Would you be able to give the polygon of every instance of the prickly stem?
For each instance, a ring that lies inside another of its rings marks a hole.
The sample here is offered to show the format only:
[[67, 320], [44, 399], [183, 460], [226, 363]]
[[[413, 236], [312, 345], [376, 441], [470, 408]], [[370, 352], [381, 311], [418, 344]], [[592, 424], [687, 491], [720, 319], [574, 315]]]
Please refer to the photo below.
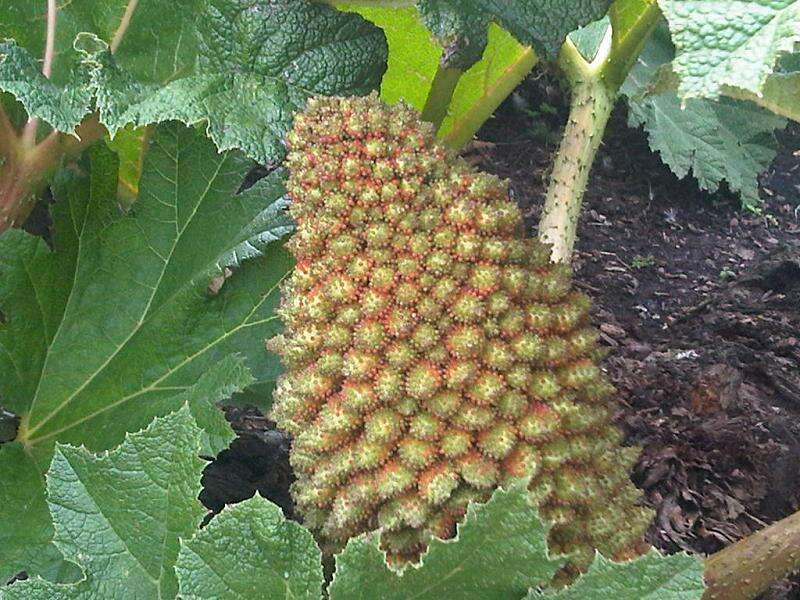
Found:
[[800, 567], [800, 512], [797, 512], [729, 546], [706, 559], [705, 576], [707, 587], [704, 600], [750, 600], [766, 590], [770, 585]]
[[577, 235], [577, 227], [583, 199], [592, 165], [602, 141], [604, 131], [614, 105], [616, 94], [609, 91], [601, 81], [587, 78], [573, 84], [570, 114], [554, 164], [539, 226], [539, 239], [552, 245], [552, 260], [569, 264]]

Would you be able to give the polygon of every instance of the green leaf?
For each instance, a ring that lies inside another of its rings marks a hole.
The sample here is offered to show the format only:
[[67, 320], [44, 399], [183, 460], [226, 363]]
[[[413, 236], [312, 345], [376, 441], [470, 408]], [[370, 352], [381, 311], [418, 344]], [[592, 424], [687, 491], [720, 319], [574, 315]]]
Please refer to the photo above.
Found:
[[591, 23], [570, 33], [569, 38], [573, 42], [583, 58], [590, 63], [594, 60], [597, 54], [608, 29], [611, 25], [610, 17], [607, 16], [597, 21]]
[[608, 560], [598, 553], [588, 572], [568, 587], [551, 592], [531, 591], [525, 600], [584, 600], [590, 598], [605, 598], [619, 600], [701, 600], [705, 590], [703, 578], [703, 563], [701, 559], [685, 554], [663, 556], [652, 549], [649, 553], [629, 562], [617, 563]]
[[[187, 74], [194, 68], [197, 51], [196, 21], [206, 0], [81, 0], [77, 2], [58, 2], [52, 81], [59, 86], [64, 85], [81, 62], [80, 54], [74, 51], [73, 42], [80, 32], [91, 32], [111, 45], [118, 34], [119, 41], [115, 56], [119, 64], [140, 80], [152, 83], [163, 83]], [[0, 38], [12, 38], [36, 60], [43, 58], [46, 37], [47, 1], [0, 0]]]
[[725, 87], [725, 94], [733, 98], [751, 101], [777, 114], [791, 119], [800, 123], [800, 73], [794, 72], [792, 73], [774, 73], [768, 77], [759, 95], [737, 88]]
[[[285, 153], [281, 139], [290, 126], [293, 115], [313, 95], [362, 95], [378, 87], [386, 66], [387, 50], [383, 32], [355, 14], [343, 14], [328, 6], [299, 0], [148, 0], [127, 4], [114, 0], [109, 7], [99, 0], [66, 3], [58, 13], [58, 56], [65, 56], [56, 66], [70, 71], [48, 80], [39, 72], [40, 45], [22, 30], [31, 22], [41, 34], [42, 11], [9, 9], [17, 26], [5, 28], [28, 42], [18, 46], [11, 42], [0, 46], [0, 89], [13, 93], [30, 113], [62, 131], [72, 131], [95, 104], [112, 136], [129, 124], [139, 126], [176, 119], [187, 124], [206, 123], [207, 131], [220, 150], [238, 148], [259, 162], [277, 164]], [[113, 52], [113, 41], [124, 20], [126, 6], [134, 10], [119, 47]]]
[[[200, 400], [213, 402], [250, 380], [242, 367], [224, 358], [238, 352], [258, 383], [274, 381], [280, 365], [264, 353], [263, 340], [280, 330], [275, 310], [279, 302], [278, 284], [293, 265], [289, 256], [276, 241], [291, 229], [285, 207], [283, 172], [277, 170], [246, 191], [236, 194], [253, 163], [236, 152], [218, 153], [212, 143], [197, 132], [175, 123], [159, 127], [151, 140], [140, 184], [140, 197], [132, 214], [120, 214], [115, 205], [116, 159], [102, 144], [93, 154], [88, 176], [64, 170], [54, 184], [55, 249], [51, 251], [43, 241], [14, 229], [0, 236], [0, 307], [7, 320], [0, 328], [0, 395], [6, 408], [23, 417], [18, 438], [44, 471], [57, 440], [101, 451], [120, 442], [126, 432], [141, 429], [156, 416], [171, 412], [188, 399], [201, 424], [210, 426], [207, 450], [218, 449], [229, 434], [222, 434], [221, 416], [202, 412]], [[0, 488], [0, 501], [12, 514], [26, 512], [19, 499], [38, 495], [32, 488], [11, 497], [7, 486]], [[263, 254], [240, 265], [216, 295], [207, 290], [212, 278], [247, 255]], [[12, 469], [13, 456], [1, 451], [0, 469]]]
[[175, 598], [178, 587], [174, 566], [178, 556], [180, 539], [190, 536], [199, 526], [205, 511], [197, 499], [204, 462], [198, 458], [201, 432], [185, 406], [176, 413], [157, 419], [143, 431], [129, 435], [119, 447], [108, 453], [94, 455], [85, 449], [58, 444], [47, 477], [48, 502], [56, 530], [55, 543], [67, 558], [81, 565], [85, 572], [84, 579], [75, 584], [61, 585], [39, 578], [18, 582], [3, 591], [6, 600], [85, 599], [113, 598], [118, 599]]
[[444, 67], [465, 70], [480, 60], [487, 43], [487, 32], [491, 17], [483, 12], [450, 0], [419, 0], [418, 5], [422, 20], [443, 50], [441, 63]]
[[232, 355], [224, 358], [200, 376], [197, 382], [184, 392], [176, 396], [173, 402], [179, 405], [185, 403], [189, 406], [193, 417], [202, 430], [201, 455], [213, 457], [229, 446], [236, 436], [224, 416], [214, 403], [223, 402], [236, 393], [256, 382], [242, 357]]
[[343, 3], [336, 5], [340, 10], [356, 12], [384, 30], [388, 46], [388, 61], [387, 70], [381, 82], [380, 92], [383, 100], [392, 104], [402, 100], [419, 110], [423, 108], [443, 50], [432, 40], [430, 34], [420, 20], [417, 10], [412, 7], [395, 8], [373, 7]]
[[80, 571], [73, 565], [64, 561], [59, 551], [52, 543], [53, 529], [45, 499], [44, 487], [45, 481], [35, 462], [20, 443], [7, 443], [0, 446], [0, 481], [7, 482], [0, 489], [0, 567], [0, 587], [22, 571], [40, 574], [48, 579], [56, 581], [73, 581], [79, 579]]
[[184, 600], [256, 600], [264, 598], [289, 598], [301, 600], [315, 600], [321, 598], [323, 576], [320, 552], [310, 532], [298, 524], [285, 519], [279, 507], [260, 497], [254, 497], [226, 509], [192, 539], [182, 541], [176, 568], [180, 587], [180, 597]]
[[139, 191], [138, 187], [142, 169], [145, 150], [148, 146], [147, 141], [151, 128], [147, 127], [136, 128], [128, 126], [118, 132], [113, 139], [106, 140], [108, 145], [118, 156], [120, 163], [118, 189], [118, 195], [121, 201], [130, 206], [138, 196]]
[[195, 73], [160, 87], [141, 85], [115, 66], [113, 58], [99, 39], [79, 36], [78, 47], [86, 54], [85, 62], [93, 68], [93, 80], [102, 121], [112, 133], [129, 123], [141, 125], [177, 119], [188, 124], [207, 122], [207, 132], [221, 150], [239, 148], [260, 162], [275, 163], [285, 155], [282, 138], [290, 126], [293, 115], [311, 95], [362, 95], [378, 87], [386, 64], [386, 41], [381, 31], [357, 15], [341, 13], [327, 6], [294, 0], [209, 0], [209, 6], [198, 21], [199, 41], [198, 65]]
[[681, 79], [679, 91], [682, 97], [718, 97], [726, 85], [759, 94], [781, 55], [793, 51], [800, 38], [800, 0], [659, 0], [659, 4], [668, 21], [677, 50], [674, 67]]
[[[39, 117], [59, 131], [72, 131], [90, 111], [94, 91], [89, 84], [91, 75], [82, 64], [82, 55], [72, 47], [76, 37], [80, 32], [90, 32], [110, 44], [118, 32], [124, 32], [115, 54], [115, 61], [141, 83], [161, 84], [193, 72], [197, 61], [197, 39], [196, 22], [204, 0], [87, 0], [58, 3], [52, 78], [46, 79], [41, 73], [46, 35], [47, 1], [0, 0], [0, 40], [7, 37], [14, 41], [0, 42], [0, 89], [13, 93], [21, 101], [29, 115]], [[132, 9], [127, 26], [123, 26], [128, 8]]]
[[13, 40], [0, 41], [0, 90], [10, 93], [23, 105], [28, 115], [34, 116], [42, 119], [56, 129], [71, 132], [90, 110], [92, 93], [86, 84], [87, 72], [79, 70], [71, 74], [69, 80], [62, 85], [58, 85], [46, 78], [42, 73], [40, 64], [24, 49], [18, 46]]
[[[468, 142], [481, 126], [494, 112], [499, 105], [534, 67], [537, 57], [531, 48], [523, 46], [498, 26], [491, 24], [488, 31], [488, 43], [481, 59], [462, 75], [455, 90], [446, 116], [439, 130], [439, 135], [448, 145], [457, 148]], [[357, 6], [345, 3], [336, 5], [343, 10], [354, 10], [385, 31], [389, 47], [388, 69], [381, 83], [381, 96], [388, 104], [403, 100], [419, 110], [423, 109], [443, 51], [432, 39], [415, 8], [394, 8]]]
[[[263, 248], [263, 243], [254, 237], [253, 224], [258, 222], [259, 236], [276, 239], [289, 231], [288, 217], [273, 206], [285, 207], [282, 172], [277, 171], [242, 194], [236, 194], [252, 163], [236, 152], [217, 153], [212, 144], [193, 130], [172, 123], [158, 130], [148, 153], [134, 215], [114, 214], [115, 181], [97, 181], [112, 169], [103, 164], [92, 169], [89, 194], [77, 189], [86, 183], [72, 176], [56, 185], [56, 195], [64, 198], [74, 222], [61, 221], [61, 228], [72, 227], [78, 247], [64, 250], [76, 253], [73, 268], [55, 273], [60, 288], [55, 303], [65, 307], [38, 337], [48, 339], [47, 347], [31, 353], [24, 336], [15, 335], [14, 305], [6, 309], [13, 317], [1, 340], [14, 351], [38, 359], [39, 368], [21, 383], [28, 390], [7, 389], [9, 408], [25, 418], [20, 436], [28, 445], [39, 446], [50, 440], [88, 442], [91, 448], [106, 448], [118, 442], [126, 431], [139, 429], [156, 415], [175, 409], [173, 397], [188, 388], [210, 367], [233, 351], [244, 352], [256, 378], [261, 369], [262, 340], [278, 328], [274, 309], [278, 301], [277, 284], [289, 269], [288, 257], [276, 246], [266, 246], [267, 257], [247, 266], [214, 297], [205, 291], [210, 279], [238, 257], [241, 247]], [[33, 290], [26, 296], [50, 306], [47, 289]], [[59, 258], [43, 257], [42, 270]]]
[[533, 69], [538, 59], [532, 48], [523, 46], [499, 26], [491, 24], [488, 33], [488, 44], [480, 61], [462, 75], [457, 86], [446, 117], [437, 133], [450, 147], [459, 148], [472, 139], [484, 122], [490, 118], [497, 108], [512, 92]]
[[739, 193], [744, 205], [753, 208], [760, 206], [757, 176], [767, 168], [778, 150], [773, 131], [786, 125], [786, 121], [751, 103], [723, 98], [716, 100], [697, 98], [682, 101], [675, 91], [658, 86], [651, 90], [652, 83], [658, 78], [660, 67], [672, 60], [672, 50], [666, 30], [658, 29], [651, 37], [622, 88], [622, 93], [628, 96], [629, 108], [629, 123], [633, 128], [643, 125], [647, 131], [651, 148], [659, 153], [662, 159], [678, 177], [684, 177], [691, 171], [701, 188], [714, 192], [724, 180], [733, 192]]
[[563, 562], [547, 556], [547, 529], [539, 519], [536, 510], [530, 505], [525, 481], [518, 481], [507, 490], [499, 489], [487, 503], [470, 505], [464, 522], [458, 526], [458, 535], [454, 540], [432, 542], [419, 567], [408, 567], [399, 575], [388, 568], [374, 536], [351, 539], [344, 550], [336, 559], [336, 573], [329, 589], [331, 600], [381, 599], [388, 600], [457, 598], [461, 600], [505, 600], [522, 597], [530, 588], [543, 585], [550, 581]]
[[532, 46], [539, 52], [551, 57], [555, 55], [570, 32], [603, 17], [611, 4], [611, 0], [520, 0], [513, 2], [502, 0], [421, 0], [418, 4], [427, 25], [445, 49], [445, 66], [468, 67], [480, 57], [485, 46], [485, 32], [489, 22], [495, 22], [511, 33], [523, 44]]

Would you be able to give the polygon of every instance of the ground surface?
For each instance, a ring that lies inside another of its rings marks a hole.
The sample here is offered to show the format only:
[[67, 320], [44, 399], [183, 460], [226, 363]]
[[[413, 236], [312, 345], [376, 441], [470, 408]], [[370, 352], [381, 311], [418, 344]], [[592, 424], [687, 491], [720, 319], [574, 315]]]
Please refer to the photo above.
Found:
[[[615, 114], [591, 178], [577, 246], [576, 284], [595, 299], [594, 319], [610, 352], [605, 367], [619, 391], [619, 421], [630, 441], [644, 449], [632, 476], [656, 514], [648, 539], [661, 550], [710, 553], [800, 508], [800, 128], [782, 135], [783, 150], [761, 182], [765, 208], [763, 216], [740, 212], [737, 201], [723, 192], [713, 195], [699, 192], [691, 178], [679, 182], [649, 151], [643, 132], [626, 128], [624, 113]], [[537, 221], [553, 147], [564, 112], [559, 92], [541, 81], [527, 84], [515, 102], [508, 102], [483, 130], [467, 156], [481, 168], [510, 179], [512, 191], [531, 225]], [[241, 437], [206, 470], [202, 499], [213, 511], [251, 495], [256, 489], [292, 514], [287, 440], [256, 412], [231, 409], [228, 414]], [[787, 579], [764, 595], [765, 600], [800, 598], [800, 583]], [[542, 99], [556, 108], [545, 115], [532, 115], [526, 106], [539, 106]]]

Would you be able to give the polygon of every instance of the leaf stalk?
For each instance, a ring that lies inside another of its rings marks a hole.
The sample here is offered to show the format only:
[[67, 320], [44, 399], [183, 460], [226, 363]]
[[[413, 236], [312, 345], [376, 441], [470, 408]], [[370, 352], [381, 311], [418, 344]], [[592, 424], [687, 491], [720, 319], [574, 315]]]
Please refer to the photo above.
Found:
[[113, 37], [109, 47], [111, 52], [115, 53], [119, 47], [130, 24], [138, 5], [139, 0], [130, 0], [127, 6], [120, 23]]
[[0, 150], [4, 159], [0, 167], [0, 233], [11, 227], [22, 225], [30, 214], [35, 204], [35, 200], [61, 162], [76, 157], [86, 148], [104, 136], [106, 130], [99, 122], [97, 114], [90, 115], [76, 130], [75, 136], [67, 135], [54, 131], [33, 148], [27, 146], [24, 140], [14, 137], [7, 139], [3, 133], [7, 127], [13, 128], [4, 113], [0, 117]]
[[552, 246], [551, 258], [555, 262], [570, 263], [577, 235], [577, 225], [590, 172], [621, 86], [636, 61], [647, 38], [657, 24], [660, 12], [655, 0], [635, 0], [631, 2], [616, 0], [609, 12], [612, 21], [592, 62], [587, 62], [570, 39], [566, 40], [559, 53], [559, 65], [570, 83], [572, 94], [569, 117], [554, 163], [539, 225], [539, 239]]
[[444, 144], [455, 149], [459, 149], [469, 142], [484, 122], [489, 119], [496, 109], [531, 71], [540, 59], [531, 47], [526, 47], [512, 64], [508, 65], [505, 70], [485, 92], [479, 100], [471, 103], [471, 107], [454, 122], [451, 127], [441, 138]]
[[766, 590], [769, 586], [800, 566], [800, 512], [797, 512], [729, 546], [707, 558], [705, 564], [705, 577], [707, 588], [703, 600], [750, 600]]
[[422, 120], [432, 123], [438, 132], [446, 116], [456, 88], [464, 71], [461, 69], [453, 67], [445, 67], [440, 63], [435, 74], [424, 106], [421, 113]]
[[[57, 15], [58, 8], [55, 0], [47, 0], [47, 13], [46, 30], [45, 53], [43, 61], [42, 73], [47, 79], [51, 78], [55, 51], [55, 39]], [[39, 123], [39, 119], [35, 117], [31, 117], [27, 122], [23, 131], [22, 138], [22, 143], [25, 148], [32, 148], [36, 143], [36, 137]]]

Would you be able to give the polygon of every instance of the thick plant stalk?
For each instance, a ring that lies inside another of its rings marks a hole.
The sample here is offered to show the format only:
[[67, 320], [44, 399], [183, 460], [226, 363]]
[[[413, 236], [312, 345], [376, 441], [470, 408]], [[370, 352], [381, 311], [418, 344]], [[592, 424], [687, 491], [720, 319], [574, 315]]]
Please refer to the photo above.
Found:
[[433, 124], [435, 131], [438, 131], [445, 118], [454, 93], [463, 72], [463, 70], [455, 67], [444, 67], [440, 64], [436, 72], [427, 98], [423, 109], [421, 115], [422, 120], [427, 121]]
[[[603, 137], [603, 133], [614, 105], [616, 92], [608, 89], [602, 79], [593, 77], [588, 73], [576, 73], [573, 84], [570, 114], [553, 168], [539, 228], [539, 239], [552, 245], [551, 259], [555, 262], [569, 262], [576, 238], [577, 226], [583, 198], [592, 164]], [[562, 60], [573, 61], [571, 55], [579, 51], [568, 41], [562, 51]]]
[[572, 97], [570, 115], [554, 165], [539, 227], [539, 239], [552, 246], [551, 259], [556, 262], [570, 262], [576, 238], [577, 226], [583, 197], [591, 168], [620, 88], [638, 57], [645, 42], [661, 16], [656, 0], [616, 0], [609, 11], [612, 27], [608, 28], [594, 59], [588, 63], [569, 39], [563, 44], [559, 58], [559, 63], [566, 75], [572, 88]]
[[34, 197], [39, 188], [39, 184], [43, 179], [42, 175], [51, 172], [51, 166], [45, 155], [35, 152], [26, 153], [18, 152], [13, 155], [7, 155], [3, 157], [5, 161], [0, 168], [0, 234], [7, 229], [24, 223], [35, 204]]
[[[105, 135], [106, 130], [100, 123], [96, 114], [88, 116], [77, 128], [74, 135], [53, 131], [37, 144], [39, 118], [30, 117], [19, 134], [0, 105], [0, 233], [11, 227], [22, 225], [28, 217], [35, 204], [35, 200], [63, 160], [77, 157], [82, 151]], [[56, 35], [58, 15], [58, 1], [47, 0], [46, 36], [42, 72], [48, 80], [53, 73], [53, 67], [56, 56]], [[138, 5], [138, 0], [130, 0], [111, 44], [112, 53], [119, 47]]]
[[96, 114], [89, 117], [76, 129], [75, 137], [53, 131], [35, 147], [28, 147], [26, 143], [15, 136], [14, 131], [0, 108], [0, 155], [4, 161], [0, 165], [0, 233], [9, 228], [23, 224], [29, 215], [35, 204], [35, 199], [61, 161], [78, 155], [86, 148], [104, 135], [106, 130], [99, 122]]
[[704, 600], [750, 600], [767, 589], [772, 584], [800, 566], [800, 511], [763, 529], [709, 557], [706, 561], [705, 575], [707, 590], [704, 596]]
[[[50, 175], [57, 162], [57, 151], [54, 147], [59, 142], [51, 136], [38, 145], [36, 141], [39, 123], [39, 119], [35, 117], [29, 118], [21, 134], [19, 139], [4, 112], [1, 126], [8, 137], [0, 147], [0, 233], [11, 227], [22, 224], [28, 217], [35, 203], [35, 194], [41, 188], [46, 177]], [[47, 13], [45, 49], [42, 72], [47, 79], [51, 78], [55, 53], [55, 40], [58, 9], [56, 0], [47, 0]]]
[[539, 59], [532, 47], [526, 47], [512, 64], [508, 65], [501, 75], [484, 93], [479, 101], [473, 103], [469, 110], [459, 116], [446, 133], [441, 134], [440, 138], [445, 145], [456, 150], [460, 149], [469, 142], [484, 122], [488, 120], [497, 108], [532, 70], [536, 65]]

